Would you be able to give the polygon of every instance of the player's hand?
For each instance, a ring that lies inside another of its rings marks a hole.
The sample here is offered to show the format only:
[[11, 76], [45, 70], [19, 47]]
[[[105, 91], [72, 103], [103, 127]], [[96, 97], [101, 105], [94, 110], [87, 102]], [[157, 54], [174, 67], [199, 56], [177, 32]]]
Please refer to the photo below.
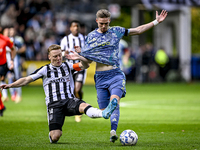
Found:
[[69, 50], [66, 50], [65, 52], [65, 56], [67, 54], [69, 54]]
[[78, 53], [82, 52], [81, 51], [81, 50], [80, 46], [74, 46], [75, 51]]
[[156, 20], [160, 23], [165, 20], [166, 16], [167, 18], [167, 13], [169, 13], [165, 10], [162, 10], [161, 14], [159, 15], [158, 16], [158, 11], [156, 11]]
[[74, 60], [79, 60], [80, 58], [80, 56], [77, 52], [71, 51], [70, 50], [71, 54], [67, 54], [65, 55], [67, 59]]
[[10, 88], [10, 86], [6, 84], [2, 85], [0, 87], [1, 90]]

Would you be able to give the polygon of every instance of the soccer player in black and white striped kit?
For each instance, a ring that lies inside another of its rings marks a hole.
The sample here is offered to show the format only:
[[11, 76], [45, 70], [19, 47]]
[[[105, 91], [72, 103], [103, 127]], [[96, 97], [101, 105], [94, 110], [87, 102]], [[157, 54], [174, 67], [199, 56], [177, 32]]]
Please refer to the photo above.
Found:
[[[72, 53], [69, 51], [75, 51], [74, 48], [74, 46], [79, 46], [83, 48], [85, 44], [85, 36], [80, 33], [80, 22], [76, 20], [74, 20], [70, 22], [70, 34], [63, 37], [60, 44], [62, 50], [64, 51], [63, 54], [64, 55], [65, 53], [70, 54]], [[84, 70], [77, 72], [73, 73], [74, 85], [74, 93], [77, 98], [81, 99], [83, 98], [83, 94], [82, 87], [85, 81], [86, 74], [86, 70]], [[75, 116], [75, 122], [80, 122], [81, 120], [81, 115], [79, 115]], [[65, 60], [68, 62], [75, 63], [79, 62], [79, 60], [67, 60], [69, 59]]]
[[11, 88], [19, 87], [23, 86], [40, 78], [42, 78], [43, 82], [43, 86], [45, 94], [45, 98], [47, 107], [48, 120], [49, 128], [49, 138], [51, 143], [57, 143], [62, 134], [62, 127], [64, 123], [65, 117], [66, 116], [80, 115], [84, 113], [88, 116], [92, 118], [102, 118], [108, 119], [117, 106], [117, 100], [111, 101], [107, 108], [103, 111], [97, 108], [94, 108], [89, 104], [80, 99], [74, 97], [74, 85], [72, 77], [72, 70], [76, 70], [79, 71], [88, 67], [89, 67], [88, 61], [84, 57], [80, 56], [76, 53], [76, 57], [78, 57], [81, 62], [74, 64], [66, 62], [62, 62], [62, 51], [60, 45], [52, 44], [48, 49], [48, 57], [51, 63], [42, 67], [38, 69], [30, 75], [26, 77], [21, 78], [14, 82], [10, 84], [5, 84], [0, 86], [0, 90]]

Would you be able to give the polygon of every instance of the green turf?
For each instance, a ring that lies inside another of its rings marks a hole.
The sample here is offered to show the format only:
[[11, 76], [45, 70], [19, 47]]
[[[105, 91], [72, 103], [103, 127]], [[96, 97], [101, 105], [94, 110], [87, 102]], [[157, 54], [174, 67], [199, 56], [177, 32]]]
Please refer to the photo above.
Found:
[[[78, 123], [74, 122], [74, 117], [67, 117], [63, 129], [63, 135], [57, 144], [50, 144], [48, 137], [48, 128], [46, 112], [46, 107], [44, 97], [44, 93], [42, 87], [33, 87], [29, 86], [23, 87], [23, 99], [21, 103], [17, 104], [11, 101], [5, 103], [7, 109], [4, 114], [4, 116], [0, 118], [0, 150], [10, 150], [15, 149], [24, 150], [35, 149], [33, 150], [44, 149], [83, 149], [116, 150], [120, 149], [151, 150], [200, 150], [200, 83], [184, 84], [186, 83], [168, 84], [137, 84], [127, 83], [127, 94], [125, 98], [121, 99], [121, 114], [117, 133], [119, 136], [121, 132], [126, 129], [133, 129], [138, 135], [139, 139], [136, 146], [122, 146], [118, 140], [114, 144], [109, 142], [109, 138], [110, 124], [109, 120], [99, 119], [92, 119], [84, 115], [82, 118], [82, 122]], [[96, 107], [98, 107], [96, 100], [96, 92], [94, 86], [84, 86], [84, 100]]]

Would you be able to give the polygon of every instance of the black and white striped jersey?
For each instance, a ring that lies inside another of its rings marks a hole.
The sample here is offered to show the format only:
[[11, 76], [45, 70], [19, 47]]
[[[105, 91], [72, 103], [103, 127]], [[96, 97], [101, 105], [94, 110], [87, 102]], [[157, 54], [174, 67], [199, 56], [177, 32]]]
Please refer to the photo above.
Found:
[[[84, 48], [85, 44], [85, 39], [84, 34], [83, 36], [80, 32], [77, 37], [76, 35], [75, 37], [72, 33], [68, 35], [62, 38], [64, 39], [61, 40], [60, 47], [61, 45], [61, 50], [69, 51], [69, 54], [71, 53], [70, 51], [75, 51], [74, 46], [81, 46], [79, 47]], [[75, 63], [79, 62], [79, 60], [74, 60], [76, 61], [71, 60], [67, 60], [68, 62]]]
[[47, 106], [53, 102], [69, 98], [74, 98], [74, 82], [72, 76], [71, 70], [73, 70], [73, 64], [71, 63], [64, 62], [60, 67], [56, 67], [50, 64], [49, 64], [38, 69], [29, 76], [34, 80], [38, 80], [36, 79], [42, 78], [43, 82], [43, 88], [44, 88], [46, 104]]

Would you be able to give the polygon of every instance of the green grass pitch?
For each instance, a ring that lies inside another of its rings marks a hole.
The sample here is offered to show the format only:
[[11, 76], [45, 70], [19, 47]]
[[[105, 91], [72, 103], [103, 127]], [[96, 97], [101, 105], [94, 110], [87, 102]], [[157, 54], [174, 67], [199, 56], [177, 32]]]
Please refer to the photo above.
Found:
[[[127, 83], [127, 93], [125, 98], [121, 99], [120, 110], [121, 111], [119, 124], [117, 132], [118, 136], [124, 129], [133, 129], [138, 135], [139, 139], [136, 146], [122, 146], [119, 141], [119, 140], [114, 143], [109, 143], [110, 121], [102, 118], [98, 119], [91, 119], [84, 114], [80, 123], [75, 122], [73, 117], [66, 117], [65, 123], [63, 127], [63, 134], [58, 143], [59, 144], [50, 144], [48, 137], [48, 130], [47, 115], [43, 89], [41, 86], [26, 86], [22, 88], [23, 99], [21, 103], [16, 104], [10, 100], [10, 101], [4, 103], [7, 108], [3, 117], [0, 117], [0, 150], [27, 150], [32, 149], [36, 150], [43, 149], [75, 149], [80, 150], [85, 149], [98, 150], [118, 150], [122, 149], [127, 150], [131, 149], [140, 150], [200, 150], [200, 83], [193, 83], [189, 84], [183, 83], [157, 84], [143, 84]], [[96, 91], [94, 85], [85, 85], [83, 89], [84, 91], [84, 100], [93, 106], [98, 107], [96, 99]]]

